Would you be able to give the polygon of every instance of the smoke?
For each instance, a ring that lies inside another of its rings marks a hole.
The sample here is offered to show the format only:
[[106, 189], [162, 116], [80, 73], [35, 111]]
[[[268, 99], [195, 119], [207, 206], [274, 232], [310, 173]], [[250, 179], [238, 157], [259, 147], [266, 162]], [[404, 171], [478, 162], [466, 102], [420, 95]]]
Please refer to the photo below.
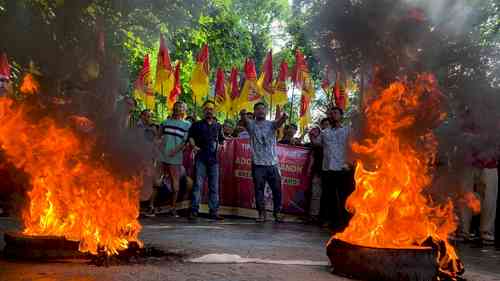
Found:
[[[88, 5], [89, 1], [67, 1], [64, 7], [58, 7], [52, 11], [50, 7], [41, 8], [30, 2], [7, 1], [6, 10], [0, 17], [0, 52], [5, 51], [9, 57], [14, 71], [14, 81], [18, 81], [27, 70], [30, 61], [34, 61], [42, 75], [35, 75], [41, 86], [37, 94], [21, 98], [19, 102], [25, 104], [31, 111], [29, 116], [34, 124], [47, 117], [55, 120], [58, 126], [72, 130], [78, 135], [83, 145], [94, 144], [88, 161], [99, 161], [117, 177], [128, 178], [140, 175], [146, 165], [151, 164], [153, 151], [151, 142], [145, 139], [143, 130], [130, 128], [127, 123], [133, 110], [123, 97], [128, 88], [128, 79], [123, 66], [118, 58], [121, 54], [119, 49], [110, 42], [101, 42], [99, 32], [114, 29], [104, 23], [100, 26], [92, 24], [92, 19], [82, 14], [84, 2]], [[28, 188], [26, 177], [21, 171], [15, 171], [8, 163], [4, 163], [0, 171], [0, 180], [4, 186], [14, 181], [15, 190], [3, 188], [0, 193], [0, 197], [17, 196]], [[0, 198], [5, 202], [15, 203], [9, 198]], [[46, 19], [47, 14], [55, 18]], [[14, 88], [20, 87], [14, 82]], [[51, 163], [39, 163], [44, 166]], [[105, 49], [101, 50], [101, 43]], [[0, 159], [5, 160], [3, 154]], [[19, 175], [24, 175], [21, 180]]]
[[[439, 192], [443, 194], [457, 191], [465, 170], [470, 169], [469, 160], [472, 154], [483, 159], [499, 158], [500, 130], [500, 89], [495, 83], [499, 77], [495, 68], [500, 60], [498, 47], [485, 45], [481, 38], [481, 24], [488, 19], [488, 9], [494, 10], [491, 1], [485, 1], [480, 4], [462, 0], [339, 0], [335, 1], [314, 1], [312, 20], [305, 33], [309, 40], [316, 43], [315, 55], [324, 63], [343, 73], [351, 74], [363, 83], [361, 93], [361, 107], [365, 106], [369, 101], [377, 98], [381, 91], [394, 81], [413, 81], [419, 73], [433, 73], [436, 77], [443, 96], [439, 110], [444, 110], [448, 116], [434, 131], [438, 139], [438, 160], [440, 167], [435, 173], [441, 173]], [[361, 109], [353, 122], [353, 126], [359, 131], [366, 124]], [[295, 10], [300, 10], [302, 3], [312, 1], [295, 1]], [[418, 120], [415, 129], [428, 126], [422, 120]], [[363, 132], [357, 138], [367, 137]], [[429, 112], [437, 109], [428, 107]]]

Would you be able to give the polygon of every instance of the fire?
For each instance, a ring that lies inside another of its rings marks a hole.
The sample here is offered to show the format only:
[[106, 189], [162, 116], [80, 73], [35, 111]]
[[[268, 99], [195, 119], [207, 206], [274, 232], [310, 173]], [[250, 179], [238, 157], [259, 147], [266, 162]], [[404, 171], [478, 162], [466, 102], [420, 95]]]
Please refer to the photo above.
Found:
[[[461, 269], [450, 269], [450, 263], [455, 264], [458, 259], [454, 249], [447, 241], [448, 237], [456, 228], [456, 222], [451, 201], [442, 206], [436, 206], [423, 192], [431, 183], [430, 165], [437, 151], [437, 142], [431, 132], [432, 128], [442, 121], [446, 115], [439, 110], [439, 103], [441, 96], [434, 77], [428, 74], [422, 74], [412, 83], [395, 82], [382, 92], [380, 96], [369, 104], [365, 112], [369, 138], [361, 143], [354, 143], [351, 148], [365, 161], [358, 161], [355, 172], [356, 189], [348, 199], [346, 205], [349, 211], [353, 213], [353, 217], [344, 232], [337, 234], [336, 238], [355, 244], [372, 247], [395, 248], [405, 248], [425, 245], [426, 240], [431, 237], [436, 241], [444, 241], [446, 245], [446, 255], [438, 258], [442, 270], [457, 272]], [[420, 124], [425, 124], [425, 128], [421, 128]]]
[[473, 192], [466, 192], [464, 195], [462, 200], [465, 204], [472, 212], [474, 214], [479, 214], [481, 209], [481, 205], [480, 201]]
[[88, 118], [83, 116], [78, 116], [74, 115], [69, 117], [70, 120], [78, 130], [83, 131], [81, 132], [89, 133], [93, 131], [95, 127], [94, 123], [89, 119]]
[[25, 95], [31, 95], [36, 94], [39, 90], [40, 85], [33, 75], [34, 74], [28, 73], [23, 77], [20, 88], [20, 92]]
[[100, 162], [91, 158], [91, 153], [94, 143], [80, 140], [71, 129], [58, 127], [53, 119], [45, 118], [37, 122], [29, 122], [28, 106], [15, 104], [12, 99], [2, 98], [0, 102], [0, 146], [10, 161], [30, 175], [29, 205], [23, 212], [24, 234], [38, 236], [58, 236], [80, 242], [79, 251], [95, 254], [104, 253], [108, 255], [117, 254], [119, 250], [127, 249], [129, 242], [135, 241], [140, 243], [138, 237], [141, 227], [138, 221], [139, 209], [138, 202], [140, 181], [135, 178], [127, 180], [116, 177]]

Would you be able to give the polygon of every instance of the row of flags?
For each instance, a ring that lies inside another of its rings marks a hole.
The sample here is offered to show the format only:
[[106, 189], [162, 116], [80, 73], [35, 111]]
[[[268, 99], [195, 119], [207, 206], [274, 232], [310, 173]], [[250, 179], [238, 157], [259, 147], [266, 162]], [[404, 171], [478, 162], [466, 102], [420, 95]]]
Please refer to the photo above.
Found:
[[[217, 67], [214, 99], [217, 111], [234, 117], [243, 109], [249, 111], [253, 110], [253, 105], [261, 100], [273, 106], [284, 106], [288, 101], [288, 87], [287, 82], [290, 77], [294, 87], [301, 91], [299, 118], [301, 129], [305, 128], [311, 121], [311, 104], [315, 97], [315, 88], [303, 53], [297, 49], [295, 56], [296, 62], [289, 75], [288, 63], [284, 60], [280, 64], [278, 76], [275, 80], [273, 74], [273, 64], [272, 51], [268, 51], [258, 78], [255, 63], [252, 59], [246, 59], [243, 70], [244, 80], [240, 89], [239, 71], [235, 66], [231, 69], [229, 80], [226, 80], [225, 70]], [[174, 70], [172, 66], [168, 49], [161, 35], [158, 55], [154, 88], [152, 83], [149, 55], [145, 56], [141, 70], [135, 83], [134, 98], [143, 100], [147, 108], [153, 110], [155, 106], [155, 99], [154, 92], [166, 97], [168, 110], [170, 110], [178, 99], [182, 91], [182, 86], [180, 80], [180, 72], [181, 62], [177, 62]], [[209, 48], [206, 43], [197, 56], [190, 82], [194, 103], [200, 105], [209, 98], [210, 83]], [[326, 77], [321, 86], [327, 88], [326, 93], [334, 97], [337, 106], [345, 108], [347, 99], [344, 91], [340, 88], [338, 79], [333, 88]]]

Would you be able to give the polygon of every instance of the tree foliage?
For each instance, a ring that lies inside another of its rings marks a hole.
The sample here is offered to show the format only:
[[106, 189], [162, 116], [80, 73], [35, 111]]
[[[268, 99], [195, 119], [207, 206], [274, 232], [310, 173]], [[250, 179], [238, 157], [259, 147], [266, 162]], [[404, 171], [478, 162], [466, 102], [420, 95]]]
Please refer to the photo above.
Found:
[[[214, 0], [210, 1], [194, 0], [143, 0], [85, 0], [79, 1], [57, 0], [0, 0], [0, 31], [3, 39], [0, 43], [0, 50], [5, 51], [15, 60], [15, 64], [26, 67], [32, 59], [41, 69], [47, 92], [61, 92], [59, 84], [68, 84], [72, 87], [86, 88], [97, 81], [87, 81], [85, 73], [91, 66], [99, 65], [101, 71], [108, 65], [119, 65], [118, 90], [120, 94], [130, 93], [145, 54], [151, 54], [151, 64], [153, 74], [155, 69], [159, 35], [165, 35], [173, 60], [181, 60], [183, 66], [181, 76], [184, 91], [181, 98], [191, 104], [189, 81], [194, 61], [198, 51], [205, 42], [210, 46], [210, 63], [212, 68], [221, 67], [229, 71], [232, 66], [242, 67], [246, 57], [255, 58], [258, 68], [271, 44], [272, 24], [276, 21], [286, 21], [288, 17], [288, 2], [284, 0]], [[101, 32], [104, 36], [105, 55], [100, 53], [99, 48]], [[164, 103], [164, 99], [159, 98], [159, 103]]]

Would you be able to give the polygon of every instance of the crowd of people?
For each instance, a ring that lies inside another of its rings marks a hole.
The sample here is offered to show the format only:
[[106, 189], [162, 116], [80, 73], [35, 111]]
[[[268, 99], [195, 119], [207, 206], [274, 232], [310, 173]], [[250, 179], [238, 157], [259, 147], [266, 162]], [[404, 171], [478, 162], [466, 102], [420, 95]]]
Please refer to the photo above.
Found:
[[[240, 111], [238, 122], [227, 120], [222, 124], [217, 121], [214, 102], [208, 101], [203, 104], [203, 119], [196, 121], [190, 116], [186, 117], [186, 104], [178, 102], [174, 105], [172, 115], [160, 124], [152, 124], [150, 111], [142, 111], [136, 126], [144, 130], [145, 137], [154, 144], [153, 163], [155, 174], [153, 182], [154, 187], [146, 213], [147, 216], [154, 216], [158, 210], [155, 204], [160, 189], [166, 181], [171, 190], [171, 196], [167, 213], [177, 217], [176, 204], [181, 178], [193, 179], [189, 217], [193, 221], [198, 217], [202, 187], [207, 183], [208, 195], [209, 219], [223, 220], [219, 213], [219, 156], [218, 151], [225, 141], [234, 138], [248, 139], [252, 150], [252, 179], [254, 184], [257, 215], [257, 222], [266, 222], [268, 213], [265, 208], [264, 195], [266, 187], [270, 188], [273, 198], [273, 219], [277, 222], [283, 221], [282, 210], [282, 182], [277, 153], [277, 144], [310, 147], [313, 151], [313, 184], [310, 196], [309, 219], [313, 222], [322, 223], [339, 229], [348, 222], [348, 214], [343, 207], [348, 196], [354, 189], [352, 166], [348, 161], [346, 152], [349, 139], [350, 129], [342, 126], [343, 112], [340, 108], [332, 107], [328, 112], [328, 117], [322, 119], [319, 124], [308, 132], [308, 142], [304, 141], [305, 135], [297, 137], [298, 126], [288, 122], [288, 115], [284, 112], [278, 112], [275, 121], [267, 120], [268, 108], [264, 102], [255, 104], [253, 112]], [[185, 150], [193, 155], [191, 172], [185, 167]]]
[[[311, 222], [319, 223], [334, 229], [340, 229], [346, 226], [350, 217], [344, 206], [347, 198], [355, 187], [353, 161], [347, 152], [351, 134], [351, 128], [343, 125], [343, 110], [334, 106], [329, 109], [326, 117], [308, 131], [306, 143], [305, 135], [297, 136], [298, 129], [296, 125], [288, 122], [288, 115], [279, 111], [275, 120], [271, 121], [267, 120], [268, 108], [263, 102], [255, 104], [253, 112], [242, 111], [237, 122], [227, 120], [221, 125], [216, 118], [215, 104], [209, 100], [203, 106], [204, 118], [196, 122], [192, 116], [186, 117], [187, 105], [179, 101], [175, 104], [173, 113], [168, 119], [157, 125], [150, 123], [150, 113], [146, 110], [142, 112], [137, 126], [144, 129], [145, 137], [155, 143], [156, 150], [154, 160], [159, 180], [155, 181], [155, 188], [146, 214], [154, 217], [156, 210], [154, 203], [163, 180], [168, 179], [172, 192], [168, 213], [177, 217], [176, 204], [181, 178], [193, 179], [189, 219], [198, 218], [202, 187], [207, 180], [208, 194], [209, 217], [215, 220], [223, 220], [219, 213], [219, 161], [217, 152], [226, 140], [234, 138], [249, 139], [252, 152], [252, 177], [254, 185], [257, 214], [257, 222], [264, 222], [268, 219], [264, 201], [264, 192], [267, 185], [270, 189], [273, 197], [273, 213], [275, 221], [280, 222], [284, 219], [281, 213], [282, 197], [281, 175], [276, 148], [278, 144], [309, 147], [312, 151], [313, 163], [311, 171], [312, 185], [310, 189], [308, 217]], [[481, 159], [476, 155], [470, 162], [461, 182], [462, 194], [477, 191], [482, 205], [478, 224], [473, 219], [469, 204], [457, 204], [457, 213], [459, 224], [457, 239], [470, 240], [476, 236], [484, 242], [494, 242], [494, 226], [498, 185], [497, 159]], [[194, 155], [191, 173], [186, 172], [184, 150], [190, 150]]]

